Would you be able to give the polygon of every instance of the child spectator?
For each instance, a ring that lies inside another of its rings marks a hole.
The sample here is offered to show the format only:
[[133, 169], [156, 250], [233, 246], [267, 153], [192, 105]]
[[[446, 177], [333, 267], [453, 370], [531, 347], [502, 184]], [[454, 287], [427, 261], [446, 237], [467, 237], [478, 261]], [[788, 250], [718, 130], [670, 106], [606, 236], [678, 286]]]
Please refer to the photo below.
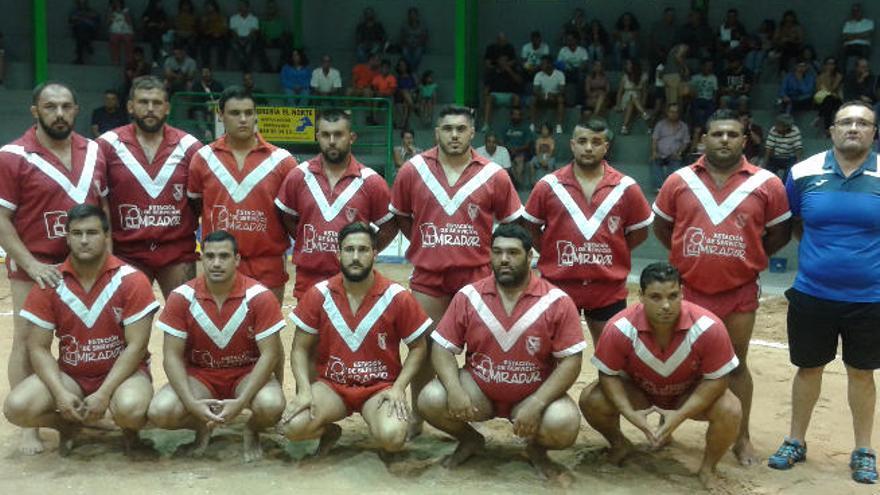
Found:
[[436, 97], [437, 85], [433, 79], [433, 71], [428, 70], [423, 73], [419, 86], [419, 113], [424, 125], [429, 126], [433, 123], [434, 115], [434, 109], [436, 102]]
[[771, 127], [767, 137], [765, 147], [764, 168], [778, 175], [785, 181], [789, 168], [801, 159], [803, 149], [801, 133], [790, 114], [784, 113], [777, 116], [775, 125]]

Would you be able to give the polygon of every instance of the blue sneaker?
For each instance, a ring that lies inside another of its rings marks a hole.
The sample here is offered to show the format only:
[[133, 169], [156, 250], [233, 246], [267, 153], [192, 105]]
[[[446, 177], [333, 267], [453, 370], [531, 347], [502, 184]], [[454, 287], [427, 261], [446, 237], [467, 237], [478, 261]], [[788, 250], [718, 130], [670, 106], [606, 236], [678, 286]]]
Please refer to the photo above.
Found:
[[861, 448], [853, 451], [851, 455], [850, 467], [852, 470], [852, 479], [858, 483], [873, 484], [878, 481], [878, 475], [876, 467], [876, 454], [874, 450], [866, 448]]
[[786, 470], [791, 468], [795, 463], [804, 462], [806, 459], [806, 443], [790, 439], [787, 436], [784, 441], [775, 454], [771, 455], [768, 459], [768, 466], [773, 469]]

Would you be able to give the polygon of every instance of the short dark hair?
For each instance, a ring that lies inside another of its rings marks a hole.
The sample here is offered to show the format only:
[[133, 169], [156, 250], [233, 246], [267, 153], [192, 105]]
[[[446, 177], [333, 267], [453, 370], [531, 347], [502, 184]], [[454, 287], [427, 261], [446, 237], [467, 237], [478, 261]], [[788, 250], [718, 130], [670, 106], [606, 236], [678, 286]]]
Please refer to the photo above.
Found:
[[640, 288], [642, 292], [652, 283], [657, 283], [674, 282], [680, 285], [681, 281], [680, 272], [668, 262], [655, 262], [644, 268], [640, 276]]
[[72, 95], [74, 104], [78, 104], [78, 100], [76, 92], [71, 86], [66, 83], [54, 80], [49, 80], [35, 86], [32, 92], [32, 103], [35, 107], [43, 93], [49, 86], [58, 86], [68, 90]]
[[572, 133], [572, 137], [574, 136], [574, 132], [579, 128], [585, 129], [594, 132], [598, 133], [602, 133], [607, 140], [608, 136], [608, 131], [609, 127], [606, 120], [602, 118], [598, 117], [592, 117], [583, 123], [578, 123]]
[[162, 80], [155, 76], [151, 75], [146, 75], [135, 78], [132, 82], [129, 94], [129, 99], [133, 99], [134, 95], [137, 90], [151, 90], [158, 89], [163, 91], [165, 100], [168, 101], [168, 92]]
[[551, 64], [553, 63], [553, 59], [551, 56], [547, 55], [543, 55], [540, 57], [540, 61], [543, 63], [544, 62], [550, 62]]
[[225, 105], [228, 100], [233, 99], [250, 99], [256, 107], [256, 102], [250, 91], [240, 86], [235, 85], [226, 88], [221, 94], [218, 105], [221, 112], [225, 111]]
[[329, 108], [321, 111], [320, 112], [317, 120], [323, 120], [329, 122], [336, 122], [342, 120], [348, 122], [350, 128], [352, 123], [352, 118], [350, 112], [337, 108]]
[[110, 227], [108, 219], [103, 209], [95, 205], [87, 204], [82, 204], [72, 207], [67, 213], [67, 219], [68, 225], [74, 221], [94, 217], [99, 219], [104, 233], [109, 232]]
[[850, 100], [843, 103], [840, 106], [834, 113], [834, 119], [837, 120], [837, 114], [845, 108], [850, 107], [861, 107], [866, 108], [871, 111], [874, 115], [876, 121], [876, 113], [874, 109], [871, 105], [867, 103], [862, 100], [858, 99], [859, 100]]
[[739, 118], [735, 112], [729, 109], [719, 109], [709, 116], [707, 120], [705, 125], [705, 129], [704, 133], [707, 132], [712, 123], [727, 120], [731, 120], [739, 122]]
[[533, 30], [530, 35], [531, 38], [537, 37], [541, 37], [541, 32], [538, 30]]
[[377, 233], [371, 226], [364, 222], [354, 222], [344, 226], [339, 232], [338, 235], [337, 242], [340, 250], [344, 239], [350, 235], [362, 233], [366, 234], [369, 236], [373, 249], [377, 249], [378, 244]]
[[514, 238], [520, 240], [524, 249], [527, 253], [530, 252], [533, 246], [533, 242], [531, 234], [522, 226], [516, 223], [505, 223], [499, 225], [494, 231], [491, 238], [493, 245], [495, 240], [500, 237], [507, 238]]
[[110, 88], [112, 89], [107, 89], [104, 91], [104, 95], [113, 95], [117, 97], [117, 99], [120, 95], [118, 90], [114, 89]]
[[410, 128], [404, 128], [400, 130], [400, 136], [401, 138], [405, 137], [406, 134], [410, 134], [414, 136], [416, 136], [415, 135], [414, 131]]
[[210, 243], [216, 243], [228, 241], [232, 244], [233, 252], [234, 254], [238, 254], [238, 244], [236, 238], [232, 234], [225, 230], [216, 230], [207, 235], [202, 242], [203, 245]]
[[437, 121], [438, 122], [444, 118], [451, 115], [454, 116], [458, 115], [465, 116], [473, 125], [474, 119], [474, 110], [468, 107], [455, 105], [447, 105], [440, 110], [438, 114]]

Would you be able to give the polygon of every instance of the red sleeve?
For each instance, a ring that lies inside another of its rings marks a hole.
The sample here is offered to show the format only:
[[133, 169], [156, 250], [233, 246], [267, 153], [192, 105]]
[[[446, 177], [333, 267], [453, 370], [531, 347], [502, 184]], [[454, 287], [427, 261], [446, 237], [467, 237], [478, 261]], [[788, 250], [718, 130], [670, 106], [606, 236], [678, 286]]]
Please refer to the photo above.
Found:
[[316, 286], [308, 289], [302, 298], [298, 301], [297, 305], [289, 316], [293, 323], [301, 330], [311, 334], [317, 335], [321, 327], [323, 296]]
[[614, 324], [614, 322], [609, 322], [601, 334], [596, 346], [592, 360], [593, 364], [603, 373], [607, 375], [618, 375], [624, 370], [627, 360], [632, 348], [630, 341]]
[[187, 317], [189, 302], [180, 294], [176, 292], [172, 292], [167, 299], [163, 310], [160, 314], [156, 326], [164, 332], [170, 335], [186, 340], [188, 334]]
[[728, 374], [738, 366], [739, 362], [736, 356], [728, 333], [725, 326], [719, 321], [715, 320], [711, 327], [700, 336], [694, 346], [694, 350], [700, 357], [700, 372], [704, 378], [716, 379]]
[[275, 201], [276, 206], [285, 213], [299, 217], [298, 205], [296, 203], [296, 198], [301, 194], [304, 189], [298, 186], [302, 183], [298, 180], [301, 174], [295, 170], [287, 175], [282, 183]]
[[454, 354], [459, 354], [464, 350], [465, 344], [465, 335], [468, 324], [467, 296], [461, 292], [457, 292], [453, 298], [449, 306], [431, 336], [433, 340]]
[[277, 170], [283, 180], [299, 165], [296, 158], [291, 155], [282, 160]]
[[523, 218], [532, 223], [540, 225], [545, 224], [547, 220], [546, 201], [546, 196], [550, 186], [544, 180], [539, 180], [535, 185], [528, 198], [523, 213]]
[[674, 222], [677, 213], [675, 204], [681, 180], [676, 174], [672, 174], [662, 186], [654, 203], [653, 208], [654, 212], [661, 217], [670, 222]]
[[27, 295], [25, 302], [19, 314], [21, 317], [39, 327], [47, 330], [51, 330], [55, 329], [57, 324], [55, 312], [52, 307], [55, 292], [52, 288], [41, 289], [35, 284]]
[[415, 173], [413, 166], [407, 161], [399, 171], [392, 187], [391, 196], [390, 209], [392, 213], [406, 216], [413, 216], [412, 205], [412, 198], [413, 176]]
[[254, 329], [255, 339], [258, 341], [280, 331], [284, 328], [285, 324], [281, 311], [280, 305], [278, 301], [271, 291], [266, 290], [249, 301], [255, 315], [254, 322]]
[[555, 302], [553, 310], [554, 311], [553, 320], [554, 330], [551, 340], [552, 353], [554, 357], [561, 359], [581, 352], [586, 348], [586, 344], [580, 322], [580, 317], [577, 309], [570, 297], [564, 296]]
[[647, 227], [653, 221], [653, 213], [649, 204], [638, 184], [633, 184], [627, 188], [622, 199], [624, 205], [626, 205], [625, 233]]
[[9, 152], [0, 151], [0, 206], [14, 211], [18, 206], [20, 199], [20, 166], [22, 158]]
[[99, 196], [103, 198], [109, 194], [109, 190], [107, 168], [107, 163], [105, 151], [97, 142], [98, 147], [93, 180], [93, 184], [96, 189]]
[[399, 339], [405, 343], [409, 344], [423, 335], [430, 326], [432, 322], [410, 292], [404, 291], [396, 296], [394, 301], [395, 307], [394, 323], [396, 332]]
[[152, 289], [152, 285], [145, 275], [138, 271], [124, 277], [124, 294], [126, 294], [123, 310], [123, 317], [122, 321], [123, 325], [130, 325], [151, 314], [159, 308], [159, 304], [156, 300]]
[[203, 177], [202, 177], [206, 165], [201, 155], [195, 154], [190, 163], [189, 171], [187, 181], [187, 193], [189, 197], [201, 198], [204, 192]]
[[494, 206], [493, 210], [495, 218], [499, 223], [507, 223], [515, 221], [521, 216], [522, 210], [522, 204], [509, 176], [504, 170], [499, 168], [499, 171], [494, 174], [492, 179], [495, 185], [493, 193]]
[[376, 175], [370, 177], [367, 182], [370, 186], [369, 190], [370, 211], [368, 217], [369, 221], [377, 225], [382, 225], [391, 219], [392, 215], [388, 208], [391, 201], [391, 195], [390, 190], [386, 182], [381, 176]]
[[786, 220], [792, 216], [789, 205], [786, 190], [780, 179], [776, 177], [771, 177], [764, 185], [766, 197], [765, 219], [764, 223], [766, 227], [770, 227]]

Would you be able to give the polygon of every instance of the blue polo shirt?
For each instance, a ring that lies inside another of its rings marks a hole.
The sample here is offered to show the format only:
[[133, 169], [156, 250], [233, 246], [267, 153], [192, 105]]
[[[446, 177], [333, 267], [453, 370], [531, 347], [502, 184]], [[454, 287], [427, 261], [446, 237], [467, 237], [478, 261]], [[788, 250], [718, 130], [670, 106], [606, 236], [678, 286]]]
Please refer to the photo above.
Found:
[[803, 234], [799, 247], [799, 266], [793, 288], [815, 297], [842, 302], [880, 302], [880, 171], [876, 153], [872, 152], [861, 166], [848, 177], [844, 176], [831, 150], [814, 155], [792, 167], [786, 183], [786, 188], [792, 215], [803, 220]]

